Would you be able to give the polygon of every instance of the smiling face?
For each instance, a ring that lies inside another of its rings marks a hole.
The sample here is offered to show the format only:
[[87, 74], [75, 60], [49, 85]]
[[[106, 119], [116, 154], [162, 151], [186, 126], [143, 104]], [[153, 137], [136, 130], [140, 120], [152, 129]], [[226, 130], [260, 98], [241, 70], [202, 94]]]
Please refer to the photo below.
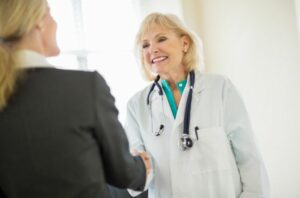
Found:
[[175, 33], [175, 31], [168, 29], [156, 24], [152, 24], [148, 31], [142, 36], [142, 40], [141, 42], [142, 48], [143, 62], [150, 67], [150, 70], [154, 73], [158, 74], [162, 76], [167, 76], [171, 73], [184, 71], [184, 67], [182, 63], [183, 56], [186, 51], [188, 47], [188, 40], [186, 36], [180, 36]]

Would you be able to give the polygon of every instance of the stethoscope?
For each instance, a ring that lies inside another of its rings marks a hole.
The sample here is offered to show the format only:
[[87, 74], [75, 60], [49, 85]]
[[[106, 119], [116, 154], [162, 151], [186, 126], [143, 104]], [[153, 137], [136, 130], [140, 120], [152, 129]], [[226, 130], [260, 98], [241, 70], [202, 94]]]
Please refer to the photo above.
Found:
[[[195, 75], [194, 71], [191, 71], [190, 74], [190, 82], [189, 80], [190, 86], [186, 104], [184, 116], [184, 123], [183, 132], [181, 135], [179, 143], [180, 147], [183, 151], [189, 149], [193, 146], [193, 142], [189, 135], [190, 115], [191, 109], [192, 97], [195, 80]], [[149, 105], [150, 106], [151, 118], [153, 121], [152, 116], [150, 98], [151, 94], [156, 86], [157, 87], [159, 88], [158, 92], [161, 97], [161, 100], [163, 100], [163, 90], [161, 86], [158, 82], [160, 78], [159, 74], [154, 81], [151, 87], [147, 96], [147, 105]], [[164, 124], [160, 124], [158, 131], [154, 132], [155, 136], [160, 136], [162, 133], [164, 129]], [[153, 130], [153, 125], [152, 128]]]

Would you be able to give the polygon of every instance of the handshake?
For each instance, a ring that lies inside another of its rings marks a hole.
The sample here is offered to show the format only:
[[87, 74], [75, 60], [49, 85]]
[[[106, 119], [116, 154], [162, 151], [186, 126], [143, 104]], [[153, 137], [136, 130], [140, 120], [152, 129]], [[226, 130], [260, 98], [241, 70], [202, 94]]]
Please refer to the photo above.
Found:
[[144, 163], [146, 169], [146, 173], [147, 179], [148, 177], [151, 172], [151, 170], [152, 168], [150, 155], [146, 152], [145, 151], [141, 151], [133, 150], [132, 153], [135, 156], [140, 156], [142, 159]]

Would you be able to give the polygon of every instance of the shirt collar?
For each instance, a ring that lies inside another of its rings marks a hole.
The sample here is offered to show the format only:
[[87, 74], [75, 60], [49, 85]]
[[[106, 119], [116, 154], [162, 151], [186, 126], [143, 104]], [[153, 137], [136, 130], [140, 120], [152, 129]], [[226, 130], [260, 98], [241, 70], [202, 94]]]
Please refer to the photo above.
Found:
[[[184, 80], [182, 80], [176, 83], [176, 85], [177, 89], [181, 92], [179, 93], [182, 94], [186, 85], [187, 81], [185, 78]], [[162, 86], [165, 91], [168, 90], [170, 92], [172, 92], [170, 86], [166, 80], [162, 80]]]
[[17, 64], [16, 62], [18, 68], [28, 68], [47, 67], [55, 67], [49, 63], [46, 59], [46, 57], [41, 54], [31, 50], [17, 50], [15, 53]]

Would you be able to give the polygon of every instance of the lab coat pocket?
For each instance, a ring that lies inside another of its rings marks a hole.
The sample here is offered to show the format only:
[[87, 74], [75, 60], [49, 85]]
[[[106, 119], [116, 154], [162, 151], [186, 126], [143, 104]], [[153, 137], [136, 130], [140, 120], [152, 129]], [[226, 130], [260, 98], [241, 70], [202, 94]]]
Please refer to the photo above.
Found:
[[223, 127], [215, 127], [209, 128], [201, 129], [197, 131], [198, 139], [196, 134], [191, 134], [194, 144], [193, 148], [191, 149], [190, 158], [190, 169], [193, 174], [203, 173], [207, 172], [216, 171], [226, 170], [230, 169], [230, 164], [229, 149], [228, 151], [229, 146], [229, 142], [224, 131]]

